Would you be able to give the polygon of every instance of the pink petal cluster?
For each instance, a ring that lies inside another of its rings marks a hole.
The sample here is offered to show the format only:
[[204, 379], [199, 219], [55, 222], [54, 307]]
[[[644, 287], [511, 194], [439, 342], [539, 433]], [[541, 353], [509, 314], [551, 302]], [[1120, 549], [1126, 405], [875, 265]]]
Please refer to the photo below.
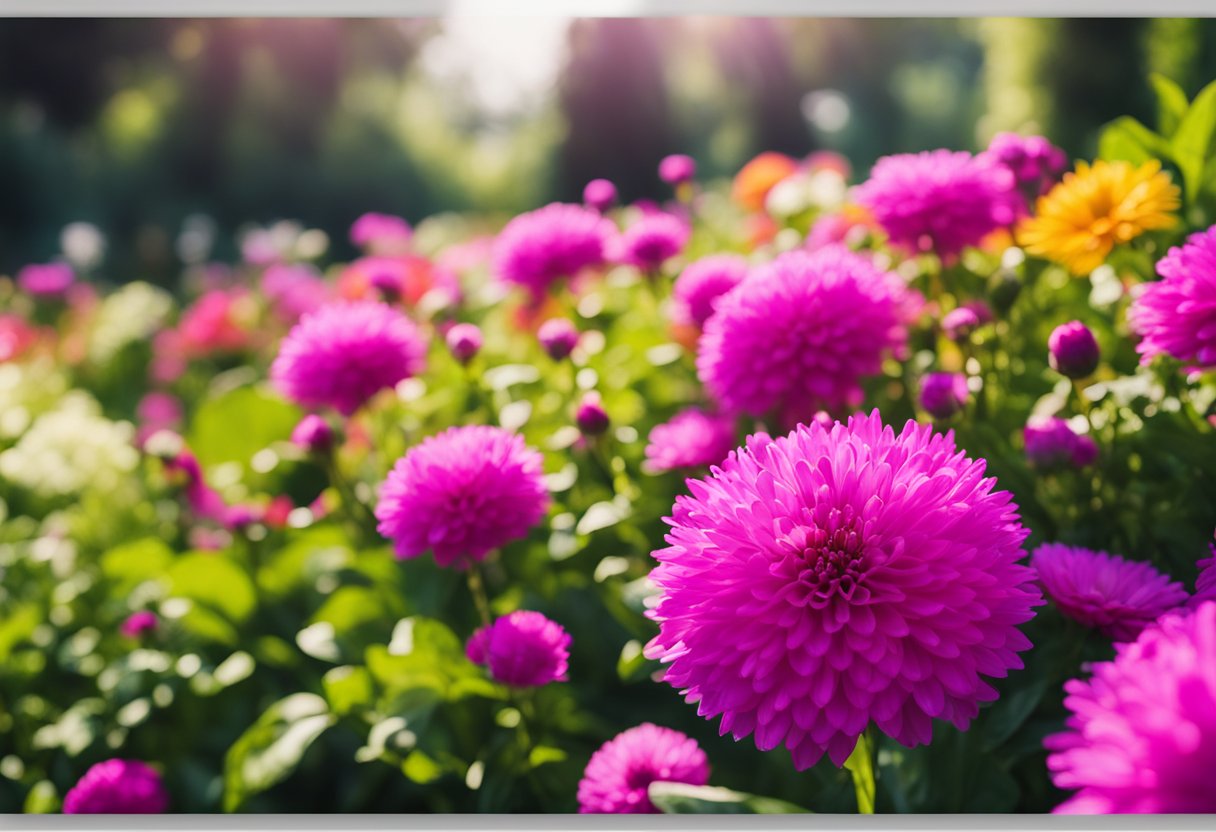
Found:
[[943, 258], [953, 258], [966, 247], [976, 245], [990, 232], [1009, 225], [1016, 219], [1019, 201], [1012, 172], [987, 157], [943, 149], [915, 154], [901, 154], [880, 158], [874, 167], [869, 180], [857, 188], [857, 202], [867, 208], [886, 232], [893, 245], [909, 253], [932, 252]]
[[712, 314], [719, 299], [744, 280], [748, 271], [748, 262], [743, 256], [732, 254], [719, 254], [703, 257], [684, 268], [674, 283], [671, 302], [671, 316], [674, 323], [701, 328]]
[[287, 324], [294, 324], [300, 317], [319, 308], [329, 301], [332, 293], [329, 284], [312, 268], [298, 265], [276, 264], [267, 268], [261, 279], [261, 289], [276, 316]]
[[1095, 628], [1108, 637], [1120, 642], [1134, 640], [1145, 627], [1153, 623], [1164, 613], [1184, 603], [1189, 597], [1181, 583], [1172, 580], [1147, 563], [1127, 560], [1115, 555], [1057, 543], [1050, 543], [1038, 547], [1030, 559], [1046, 595], [1064, 615], [1086, 626]]
[[158, 773], [146, 764], [136, 760], [111, 759], [93, 765], [64, 797], [63, 810], [64, 814], [159, 814], [168, 811], [169, 796]]
[[15, 314], [0, 314], [0, 363], [20, 358], [37, 340], [38, 332], [24, 318]]
[[476, 631], [469, 641], [466, 650], [469, 659], [475, 663], [487, 666], [493, 679], [512, 687], [538, 687], [557, 681], [566, 681], [571, 637], [562, 626], [538, 612], [521, 610], [496, 620], [491, 624]]
[[17, 285], [24, 291], [32, 295], [42, 297], [57, 297], [62, 295], [75, 283], [75, 275], [70, 265], [61, 261], [42, 264], [31, 264], [22, 268], [17, 274]]
[[752, 437], [704, 480], [688, 480], [692, 495], [677, 498], [665, 549], [653, 553], [660, 563], [649, 576], [658, 589], [657, 605], [648, 613], [661, 628], [644, 653], [666, 665], [663, 677], [707, 718], [721, 717], [720, 731], [737, 739], [752, 735], [761, 751], [785, 745], [799, 771], [816, 764], [825, 752], [839, 767], [870, 723], [907, 747], [930, 742], [933, 719], [944, 719], [964, 731], [983, 703], [999, 695], [982, 677], [1000, 678], [1023, 665], [1018, 653], [1032, 646], [1019, 629], [1042, 601], [1031, 569], [1019, 563], [1026, 531], [1008, 492], [994, 491], [983, 460], [972, 461], [956, 448], [953, 437], [909, 421], [898, 436], [873, 412], [827, 428], [816, 422], [777, 439]]
[[493, 271], [504, 281], [527, 288], [536, 296], [543, 295], [555, 282], [572, 278], [585, 269], [603, 264], [607, 256], [607, 250], [616, 232], [615, 226], [596, 211], [579, 205], [554, 203], [536, 210], [516, 216], [501, 231], [495, 241], [493, 252]]
[[1045, 194], [1061, 177], [1068, 167], [1068, 157], [1064, 152], [1042, 136], [1024, 136], [1014, 133], [1005, 132], [995, 135], [984, 154], [1012, 173], [1018, 186], [1029, 199]]
[[1137, 347], [1144, 365], [1158, 355], [1167, 354], [1183, 362], [1204, 368], [1216, 366], [1216, 225], [1205, 231], [1191, 235], [1184, 246], [1172, 248], [1157, 265], [1157, 272], [1164, 280], [1146, 285], [1133, 302], [1127, 316], [1131, 327], [1141, 338]]
[[159, 624], [159, 618], [153, 611], [141, 610], [130, 614], [121, 624], [119, 630], [121, 634], [129, 638], [138, 638], [155, 630]]
[[697, 468], [721, 463], [736, 446], [735, 420], [727, 416], [709, 413], [698, 408], [688, 408], [678, 413], [668, 421], [654, 426], [649, 435], [645, 455], [650, 467], [657, 472], [683, 468]]
[[245, 289], [213, 289], [204, 294], [185, 310], [177, 327], [180, 346], [187, 358], [242, 351], [250, 346], [253, 329], [251, 298]]
[[277, 390], [292, 401], [307, 407], [332, 407], [348, 417], [377, 392], [394, 387], [397, 383], [420, 372], [424, 367], [427, 347], [423, 337], [413, 323], [397, 310], [378, 302], [362, 301], [328, 305], [303, 317], [283, 340], [270, 370], [270, 378]]
[[402, 218], [382, 213], [370, 212], [362, 215], [354, 222], [350, 230], [350, 239], [353, 244], [374, 253], [398, 253], [406, 247], [412, 238], [413, 232], [409, 224]]
[[668, 260], [681, 254], [691, 237], [691, 228], [686, 220], [666, 212], [656, 212], [642, 215], [626, 229], [616, 243], [616, 259], [644, 271], [652, 272], [658, 269]]
[[708, 782], [710, 770], [707, 757], [695, 741], [681, 732], [648, 722], [625, 731], [606, 743], [592, 755], [578, 786], [579, 812], [586, 814], [651, 814], [659, 812], [649, 799], [648, 788], [652, 782], [675, 782], [701, 786]]
[[1048, 470], [1071, 467], [1082, 468], [1094, 463], [1098, 455], [1098, 447], [1090, 436], [1076, 433], [1065, 420], [1055, 417], [1030, 421], [1024, 428], [1023, 434], [1026, 457], [1033, 468]]
[[1045, 745], [1051, 753], [1046, 763], [1056, 786], [1077, 793], [1054, 810], [1062, 814], [1103, 814], [1216, 813], [1216, 791], [1212, 788], [1211, 777], [1216, 761], [1216, 602], [1201, 603], [1190, 615], [1169, 614], [1143, 631], [1135, 642], [1118, 646], [1115, 660], [1094, 664], [1089, 680], [1074, 679], [1065, 684], [1065, 706], [1070, 713], [1064, 732], [1046, 738]]
[[858, 406], [862, 398], [861, 379], [879, 373], [885, 356], [902, 352], [906, 342], [906, 324], [920, 308], [921, 298], [896, 275], [882, 271], [869, 259], [834, 245], [811, 253], [793, 250], [758, 268], [740, 286], [721, 298], [698, 343], [697, 367], [699, 378], [726, 413], [776, 417], [786, 425], [809, 419], [817, 410]]
[[1193, 608], [1206, 601], [1216, 601], [1216, 543], [1210, 546], [1211, 557], [1199, 561], [1197, 565], [1199, 569], [1199, 574], [1197, 578], [1195, 592], [1187, 605]]
[[522, 537], [545, 516], [550, 499], [543, 481], [541, 455], [527, 446], [522, 437], [497, 427], [483, 426], [454, 427], [421, 442], [396, 463], [382, 487], [375, 511], [380, 534], [392, 540], [398, 558], [415, 558], [431, 550], [439, 566], [466, 566], [468, 560], [482, 560], [489, 552]]

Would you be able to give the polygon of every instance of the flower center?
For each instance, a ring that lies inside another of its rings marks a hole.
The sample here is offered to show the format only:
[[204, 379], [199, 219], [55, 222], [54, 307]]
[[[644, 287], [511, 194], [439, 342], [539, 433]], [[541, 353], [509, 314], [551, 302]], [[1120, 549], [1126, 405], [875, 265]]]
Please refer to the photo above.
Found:
[[808, 586], [810, 594], [808, 601], [812, 607], [821, 607], [829, 603], [833, 596], [838, 595], [847, 601], [854, 600], [858, 593], [867, 594], [862, 585], [867, 567], [862, 537], [850, 521], [832, 529], [817, 528], [808, 533], [806, 546], [804, 550], [805, 565], [799, 577], [801, 582]]

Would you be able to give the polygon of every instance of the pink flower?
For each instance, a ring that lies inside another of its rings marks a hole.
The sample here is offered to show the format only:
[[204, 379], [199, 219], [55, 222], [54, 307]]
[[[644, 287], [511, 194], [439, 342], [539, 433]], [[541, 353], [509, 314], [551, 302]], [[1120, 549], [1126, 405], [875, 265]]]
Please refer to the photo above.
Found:
[[845, 761], [869, 723], [908, 747], [930, 742], [933, 719], [944, 719], [964, 731], [982, 704], [998, 697], [984, 677], [1001, 678], [1023, 665], [1017, 654], [1032, 645], [1018, 629], [1042, 602], [1031, 570], [1019, 563], [1026, 534], [1008, 492], [996, 491], [982, 460], [973, 461], [957, 450], [952, 436], [909, 422], [898, 436], [873, 412], [827, 428], [816, 422], [777, 439], [752, 437], [704, 479], [687, 481], [692, 494], [678, 498], [668, 523], [673, 527], [650, 575], [660, 594], [649, 614], [661, 629], [644, 653], [666, 665], [663, 677], [707, 718], [721, 717], [720, 731], [740, 739], [751, 734], [762, 751], [785, 745], [799, 771], [814, 765], [825, 752], [838, 767]]
[[684, 268], [674, 283], [671, 305], [672, 318], [675, 323], [701, 328], [713, 312], [720, 298], [744, 280], [748, 271], [748, 261], [741, 256], [732, 254], [718, 254], [701, 258]]
[[649, 442], [645, 450], [646, 460], [655, 471], [664, 471], [682, 468], [697, 468], [721, 463], [736, 446], [735, 421], [729, 417], [707, 413], [697, 408], [689, 408], [678, 413], [667, 422], [654, 426], [649, 435]]
[[601, 265], [606, 261], [608, 245], [615, 235], [615, 226], [595, 211], [579, 205], [554, 203], [534, 211], [517, 216], [506, 225], [496, 239], [493, 253], [494, 271], [503, 281], [528, 288], [534, 296], [543, 295], [555, 282], [571, 279], [585, 269]]
[[1099, 448], [1089, 435], [1077, 434], [1066, 421], [1057, 417], [1029, 421], [1023, 432], [1026, 456], [1032, 467], [1044, 470], [1051, 470], [1070, 467], [1082, 468], [1095, 463]]
[[546, 321], [540, 326], [537, 332], [537, 338], [545, 352], [555, 361], [559, 361], [569, 356], [579, 342], [580, 336], [579, 332], [574, 324], [566, 318], [554, 318]]
[[603, 212], [609, 209], [617, 200], [618, 196], [616, 186], [610, 181], [606, 179], [594, 179], [586, 185], [583, 196], [585, 204], [592, 209]]
[[678, 185], [692, 180], [696, 174], [696, 161], [689, 156], [681, 154], [673, 154], [662, 159], [658, 169], [660, 178], [667, 184]]
[[445, 335], [445, 340], [450, 352], [459, 363], [466, 364], [479, 352], [483, 344], [483, 339], [481, 331], [476, 325], [468, 323], [459, 323], [452, 326]]
[[948, 419], [964, 409], [969, 399], [969, 393], [966, 375], [959, 373], [929, 373], [921, 381], [920, 400], [921, 407], [934, 419]]
[[401, 381], [420, 372], [425, 366], [426, 343], [416, 327], [401, 313], [381, 303], [364, 301], [329, 305], [303, 317], [283, 340], [270, 370], [271, 381], [279, 392], [292, 401], [307, 407], [332, 407], [349, 417], [379, 391], [392, 388]]
[[186, 356], [204, 356], [220, 353], [229, 353], [242, 351], [250, 345], [252, 329], [250, 298], [244, 289], [209, 291], [193, 303], [183, 314], [177, 328], [182, 348]]
[[1018, 186], [1030, 201], [1048, 192], [1055, 183], [1059, 181], [1068, 166], [1068, 159], [1064, 151], [1050, 143], [1046, 138], [1039, 136], [1024, 137], [1015, 133], [1004, 132], [994, 136], [987, 149], [983, 154], [1012, 173]]
[[647, 722], [619, 734], [594, 753], [589, 761], [578, 787], [579, 812], [589, 814], [626, 814], [657, 813], [658, 809], [649, 801], [648, 788], [652, 782], [675, 782], [701, 786], [707, 784], [710, 771], [707, 757], [694, 740], [680, 732]]
[[21, 317], [13, 314], [0, 314], [0, 363], [20, 358], [37, 339], [37, 331]]
[[1145, 629], [1134, 643], [1118, 645], [1115, 660], [1093, 664], [1091, 678], [1066, 682], [1065, 706], [1070, 712], [1064, 732], [1048, 737], [1044, 743], [1050, 754], [1046, 763], [1056, 787], [1078, 792], [1054, 811], [1061, 814], [1172, 813], [1216, 813], [1216, 794], [1211, 785], [1211, 773], [1216, 767], [1216, 619], [1216, 601], [1199, 605], [1191, 615], [1168, 614], [1158, 623]]
[[168, 811], [169, 796], [158, 773], [146, 764], [136, 760], [110, 759], [92, 766], [64, 797], [63, 810], [64, 814], [159, 814]]
[[1100, 358], [1099, 346], [1091, 330], [1080, 321], [1072, 321], [1055, 328], [1049, 337], [1049, 363], [1053, 369], [1065, 376], [1074, 379], [1082, 379], [1092, 374], [1097, 368]]
[[488, 666], [491, 675], [495, 680], [512, 687], [538, 687], [557, 681], [565, 681], [568, 667], [570, 636], [561, 626], [537, 611], [516, 611], [478, 630], [467, 644], [468, 658], [475, 663]]
[[1163, 280], [1145, 285], [1134, 299], [1128, 314], [1129, 325], [1141, 337], [1137, 348], [1143, 364], [1149, 364], [1156, 355], [1167, 354], [1180, 361], [1203, 368], [1216, 366], [1216, 225], [1206, 231], [1191, 235], [1184, 246], [1172, 248], [1156, 267]]
[[668, 260], [682, 253], [691, 235], [691, 229], [686, 220], [665, 212], [642, 215], [633, 222], [619, 238], [616, 259], [644, 271], [655, 272]]
[[410, 225], [400, 217], [379, 213], [370, 212], [364, 214], [357, 219], [350, 229], [350, 239], [353, 244], [375, 254], [397, 254], [406, 249], [413, 235]]
[[542, 456], [527, 446], [522, 437], [497, 427], [467, 426], [452, 428], [413, 447], [394, 467], [383, 484], [375, 513], [380, 534], [393, 541], [396, 555], [404, 559], [417, 557], [430, 550], [440, 566], [464, 566], [469, 559], [481, 561], [489, 552], [524, 536], [546, 515], [550, 499], [542, 478]]
[[139, 638], [155, 630], [159, 623], [159, 617], [153, 612], [145, 610], [135, 612], [126, 618], [120, 627], [120, 633], [129, 638]]
[[1166, 612], [1184, 603], [1188, 596], [1181, 583], [1172, 580], [1146, 563], [1133, 561], [1102, 552], [1050, 542], [1037, 548], [1031, 558], [1031, 565], [1037, 572], [1046, 595], [1064, 615], [1088, 627], [1092, 627], [1116, 641], [1129, 641], [1137, 637], [1142, 630]]
[[52, 262], [44, 264], [30, 264], [21, 269], [17, 276], [17, 286], [29, 294], [40, 297], [59, 297], [65, 294], [75, 281], [75, 275], [70, 265], [62, 262]]
[[266, 269], [261, 278], [261, 288], [275, 314], [285, 323], [294, 324], [300, 317], [325, 305], [331, 298], [332, 292], [330, 286], [314, 269], [305, 266], [277, 264]]

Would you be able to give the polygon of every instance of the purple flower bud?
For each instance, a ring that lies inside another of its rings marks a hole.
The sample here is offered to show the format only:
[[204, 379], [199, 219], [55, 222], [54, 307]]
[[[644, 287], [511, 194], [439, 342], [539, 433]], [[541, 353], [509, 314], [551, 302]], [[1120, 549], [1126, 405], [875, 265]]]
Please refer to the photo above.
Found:
[[145, 610], [133, 613], [124, 620], [120, 627], [120, 633], [129, 638], [138, 638], [155, 630], [159, 623], [158, 615], [150, 611]]
[[1075, 433], [1066, 420], [1055, 417], [1034, 421], [1027, 424], [1023, 433], [1027, 460], [1033, 468], [1044, 470], [1072, 467], [1081, 468], [1093, 464], [1098, 456], [1098, 447], [1091, 437]]
[[452, 326], [446, 333], [445, 338], [446, 343], [453, 356], [462, 364], [467, 364], [480, 350], [483, 344], [483, 339], [481, 331], [476, 325], [468, 323], [459, 323]]
[[1100, 356], [1098, 344], [1091, 330], [1079, 321], [1073, 321], [1057, 327], [1051, 334], [1048, 341], [1050, 366], [1058, 372], [1072, 379], [1084, 378], [1092, 374], [1098, 365]]
[[681, 154], [676, 154], [668, 156], [661, 160], [659, 167], [659, 176], [665, 182], [672, 185], [678, 185], [692, 180], [696, 173], [696, 162], [689, 156]]
[[606, 179], [595, 179], [588, 183], [584, 190], [583, 196], [585, 204], [589, 207], [602, 212], [606, 210], [616, 203], [618, 196], [616, 186], [610, 181]]
[[17, 283], [20, 288], [29, 294], [42, 297], [57, 297], [63, 295], [75, 281], [74, 272], [68, 264], [61, 262], [28, 265], [21, 269], [17, 277]]
[[393, 302], [399, 299], [402, 293], [402, 288], [399, 276], [387, 270], [373, 272], [368, 283], [376, 290], [385, 301]]
[[564, 318], [555, 318], [546, 321], [541, 325], [537, 333], [538, 339], [546, 352], [553, 360], [559, 361], [569, 356], [578, 343], [579, 339], [579, 332], [572, 322]]
[[965, 340], [980, 326], [980, 319], [974, 310], [966, 306], [962, 306], [951, 311], [941, 319], [942, 328], [947, 338], [957, 342]]
[[589, 436], [596, 436], [606, 432], [610, 424], [610, 419], [603, 406], [600, 395], [595, 392], [586, 393], [577, 408], [576, 417], [576, 423], [582, 433]]
[[924, 377], [921, 385], [920, 402], [923, 409], [935, 419], [947, 419], [959, 412], [965, 407], [969, 396], [966, 376], [958, 373], [931, 373]]
[[239, 504], [228, 507], [224, 515], [224, 525], [230, 530], [234, 531], [247, 529], [262, 519], [262, 512], [257, 507], [245, 504]]
[[322, 417], [316, 414], [309, 414], [302, 419], [293, 430], [291, 437], [292, 443], [302, 449], [311, 453], [326, 453], [333, 447], [333, 430], [327, 421]]

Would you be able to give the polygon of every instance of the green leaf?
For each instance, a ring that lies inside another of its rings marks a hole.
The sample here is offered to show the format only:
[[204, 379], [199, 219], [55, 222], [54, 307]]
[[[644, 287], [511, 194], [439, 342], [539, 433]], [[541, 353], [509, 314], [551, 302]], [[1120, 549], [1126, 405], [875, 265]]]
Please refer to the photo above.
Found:
[[162, 578], [168, 570], [173, 558], [173, 551], [162, 539], [149, 537], [122, 544], [107, 551], [101, 557], [100, 563], [102, 571], [106, 578], [115, 584], [115, 594], [127, 595], [138, 585], [147, 581]]
[[408, 754], [402, 764], [402, 772], [407, 778], [416, 783], [425, 784], [432, 782], [440, 778], [446, 771], [445, 767], [420, 750], [415, 749]]
[[22, 811], [27, 814], [51, 814], [59, 812], [61, 801], [55, 786], [50, 780], [43, 780], [38, 782], [32, 787], [27, 795]]
[[303, 413], [298, 408], [260, 389], [253, 387], [240, 387], [203, 402], [194, 417], [187, 443], [205, 468], [230, 461], [245, 464], [259, 451], [278, 441], [286, 440]]
[[1188, 107], [1188, 98], [1182, 88], [1170, 78], [1158, 73], [1151, 73], [1149, 80], [1156, 94], [1158, 107], [1158, 130], [1162, 136], [1169, 137], [1173, 135]]
[[41, 622], [42, 616], [38, 605], [33, 603], [27, 603], [18, 606], [14, 609], [6, 611], [0, 622], [0, 661], [6, 661], [16, 646], [29, 638]]
[[783, 801], [717, 787], [692, 785], [681, 783], [657, 781], [650, 784], [648, 791], [651, 802], [665, 814], [800, 814], [811, 813], [808, 809]]
[[344, 716], [353, 711], [370, 705], [374, 694], [371, 676], [366, 668], [346, 665], [334, 668], [327, 672], [322, 679], [323, 689], [330, 708], [337, 715]]
[[[172, 564], [168, 572], [172, 595], [191, 600], [195, 606], [183, 619], [183, 624], [204, 635], [217, 637], [231, 628], [223, 628], [223, 624], [240, 625], [250, 616], [256, 605], [256, 595], [252, 581], [241, 567], [222, 553], [197, 553], [185, 555]], [[219, 639], [228, 642], [229, 637]]]
[[539, 767], [548, 763], [561, 762], [565, 760], [568, 756], [566, 752], [559, 748], [548, 746], [536, 746], [530, 751], [528, 759], [529, 765], [533, 768]]
[[304, 754], [316, 739], [336, 721], [325, 700], [311, 693], [297, 693], [272, 704], [245, 733], [230, 748], [225, 758], [224, 776], [225, 790], [223, 804], [225, 812], [237, 811], [250, 797], [284, 781], [297, 767]]
[[1202, 90], [1188, 108], [1171, 140], [1172, 156], [1182, 173], [1188, 199], [1193, 201], [1202, 190], [1204, 169], [1210, 155], [1216, 131], [1216, 80]]
[[1029, 683], [1024, 687], [1015, 688], [1006, 693], [987, 711], [983, 719], [984, 731], [984, 751], [992, 751], [1003, 745], [1026, 721], [1042, 700], [1049, 687], [1048, 679], [1039, 679]]
[[1153, 159], [1170, 158], [1170, 146], [1168, 142], [1132, 117], [1124, 116], [1114, 121], [1103, 130], [1099, 140], [1099, 158], [1110, 161], [1126, 161], [1138, 166]]
[[366, 665], [374, 680], [390, 698], [410, 691], [429, 690], [450, 701], [455, 701], [468, 696], [503, 698], [502, 688], [486, 679], [482, 670], [467, 659], [462, 642], [447, 626], [436, 620], [422, 617], [410, 617], [397, 623], [389, 646], [373, 645], [366, 650]]

